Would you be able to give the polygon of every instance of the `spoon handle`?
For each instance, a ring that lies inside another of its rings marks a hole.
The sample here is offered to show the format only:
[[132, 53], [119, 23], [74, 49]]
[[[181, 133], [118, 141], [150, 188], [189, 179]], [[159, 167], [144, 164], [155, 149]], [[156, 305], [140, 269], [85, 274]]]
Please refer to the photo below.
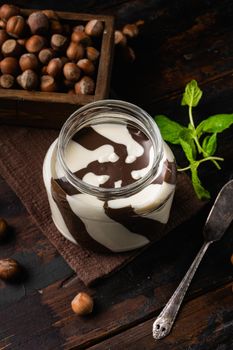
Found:
[[153, 328], [152, 332], [155, 339], [160, 339], [168, 335], [170, 332], [181, 304], [188, 288], [197, 269], [203, 257], [211, 242], [204, 242], [202, 246], [192, 264], [182, 280], [177, 288], [161, 312], [154, 322], [153, 324]]

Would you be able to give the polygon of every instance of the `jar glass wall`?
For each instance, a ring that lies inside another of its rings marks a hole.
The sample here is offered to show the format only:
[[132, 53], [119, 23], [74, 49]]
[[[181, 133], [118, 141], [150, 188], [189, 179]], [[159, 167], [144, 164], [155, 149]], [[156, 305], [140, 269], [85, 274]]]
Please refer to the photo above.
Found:
[[173, 154], [168, 146], [162, 140], [158, 127], [150, 116], [142, 109], [132, 104], [123, 101], [113, 100], [104, 100], [89, 104], [81, 108], [71, 115], [64, 125], [58, 137], [50, 147], [44, 160], [43, 174], [53, 220], [58, 229], [67, 239], [91, 249], [104, 252], [110, 251], [119, 252], [140, 248], [159, 238], [168, 219], [175, 188], [176, 176], [176, 168]]

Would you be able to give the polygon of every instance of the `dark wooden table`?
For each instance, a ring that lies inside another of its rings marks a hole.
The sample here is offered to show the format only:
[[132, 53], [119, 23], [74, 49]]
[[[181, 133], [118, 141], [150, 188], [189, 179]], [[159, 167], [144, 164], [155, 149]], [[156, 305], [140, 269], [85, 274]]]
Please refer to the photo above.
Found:
[[[215, 350], [233, 350], [233, 313], [232, 268], [230, 257], [233, 252], [233, 226], [230, 227], [220, 242], [210, 247], [193, 281], [172, 332], [168, 337], [155, 343], [151, 334], [152, 323], [177, 286], [202, 243], [201, 229], [212, 203], [207, 204], [198, 215], [178, 228], [122, 270], [87, 291], [95, 297], [95, 313], [85, 318], [80, 318], [71, 312], [70, 302], [76, 293], [88, 289], [74, 276], [72, 271], [50, 243], [35, 226], [24, 207], [4, 180], [0, 177], [0, 216], [5, 217], [13, 228], [9, 240], [0, 246], [0, 257], [15, 257], [24, 265], [26, 273], [22, 283], [8, 284], [0, 283], [0, 349], [18, 350], [81, 349], [108, 349]], [[132, 42], [137, 58], [135, 63], [127, 66], [115, 59], [112, 81], [112, 89], [117, 96], [140, 105], [153, 115], [162, 113], [182, 122], [186, 119], [186, 110], [180, 106], [181, 93], [186, 83], [192, 79], [197, 79], [204, 92], [204, 98], [195, 112], [197, 121], [210, 114], [233, 111], [233, 2], [228, 0], [164, 1], [155, 0], [109, 1], [32, 1], [29, 7], [42, 8], [50, 7], [61, 10], [90, 12], [116, 15], [117, 26], [140, 19], [145, 19], [145, 24], [139, 37]], [[232, 178], [233, 158], [232, 130], [228, 130], [218, 138], [218, 154], [226, 158], [221, 173], [210, 165], [202, 173], [202, 179], [211, 190], [213, 198], [224, 183]], [[176, 155], [181, 164], [183, 160], [179, 151], [175, 149]], [[16, 3], [26, 6], [24, 0]]]

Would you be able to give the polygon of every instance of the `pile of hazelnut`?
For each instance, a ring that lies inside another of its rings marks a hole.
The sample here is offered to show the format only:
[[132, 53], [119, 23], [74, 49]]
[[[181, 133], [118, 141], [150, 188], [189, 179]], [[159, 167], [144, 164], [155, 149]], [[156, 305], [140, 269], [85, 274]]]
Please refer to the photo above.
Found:
[[50, 10], [37, 11], [33, 12], [26, 18], [22, 15], [20, 8], [13, 5], [5, 4], [0, 7], [0, 69], [1, 73], [0, 80], [0, 86], [7, 89], [12, 88], [21, 88], [27, 90], [37, 90], [45, 92], [68, 92], [72, 94], [94, 94], [95, 88], [95, 79], [99, 56], [100, 54], [98, 49], [104, 27], [101, 21], [94, 19], [88, 22], [71, 27], [69, 23], [61, 23], [58, 16], [54, 11]]

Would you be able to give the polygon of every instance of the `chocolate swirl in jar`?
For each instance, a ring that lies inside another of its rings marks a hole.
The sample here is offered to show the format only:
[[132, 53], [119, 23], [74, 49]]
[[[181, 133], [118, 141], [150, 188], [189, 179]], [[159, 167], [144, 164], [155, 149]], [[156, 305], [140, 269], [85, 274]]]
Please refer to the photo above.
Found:
[[[52, 196], [59, 209], [69, 231], [76, 241], [89, 248], [100, 251], [114, 250], [109, 249], [107, 239], [108, 232], [106, 232], [106, 244], [101, 244], [97, 236], [93, 235], [93, 227], [98, 231], [96, 225], [101, 226], [101, 222], [109, 219], [109, 230], [113, 229], [120, 234], [119, 230], [124, 229], [125, 238], [127, 241], [127, 232], [135, 237], [135, 248], [160, 238], [164, 224], [162, 216], [168, 201], [173, 194], [176, 180], [176, 169], [174, 160], [168, 148], [165, 144], [165, 152], [156, 176], [144, 192], [121, 199], [97, 199], [88, 203], [90, 199], [89, 195], [83, 194], [63, 177], [51, 178]], [[154, 150], [151, 140], [141, 130], [129, 125], [115, 124], [102, 124], [85, 127], [74, 134], [66, 149], [65, 156], [66, 162], [74, 175], [81, 180], [91, 185], [101, 188], [119, 188], [127, 186], [137, 181], [145, 176], [151, 168], [153, 163]], [[157, 202], [152, 200], [149, 204], [144, 204], [146, 198], [155, 195]], [[99, 208], [93, 212], [93, 219], [88, 212], [94, 204]], [[80, 205], [81, 200], [87, 201], [84, 205]], [[130, 238], [132, 247], [134, 239]], [[103, 238], [101, 243], [105, 243]]]

